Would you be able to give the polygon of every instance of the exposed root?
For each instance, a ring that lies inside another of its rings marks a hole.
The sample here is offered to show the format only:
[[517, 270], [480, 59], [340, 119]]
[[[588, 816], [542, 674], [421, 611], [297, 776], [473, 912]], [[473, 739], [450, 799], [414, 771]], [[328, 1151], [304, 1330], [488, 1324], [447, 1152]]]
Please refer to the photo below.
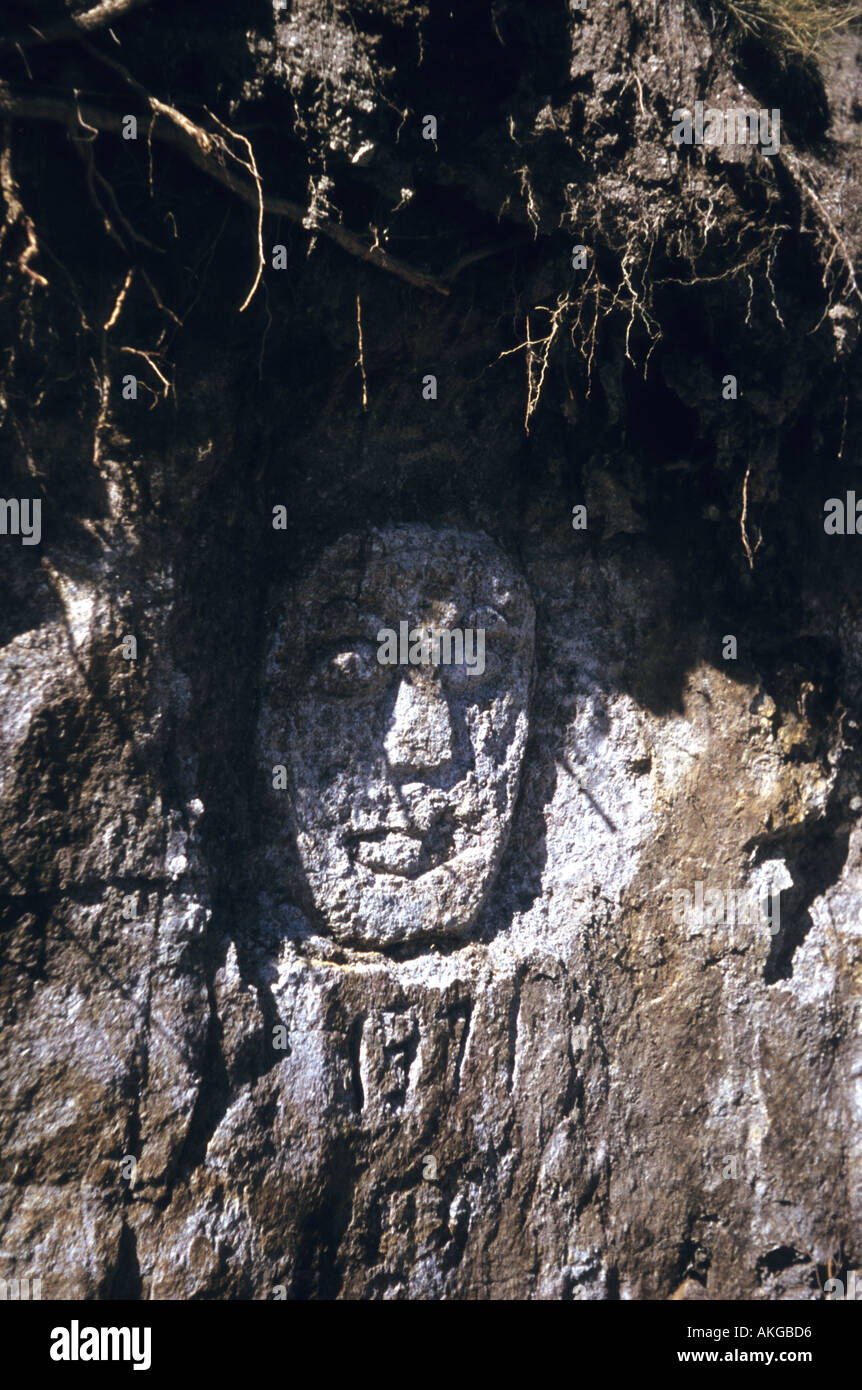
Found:
[[[110, 378], [104, 371], [100, 373], [97, 368], [95, 362], [90, 358], [95, 380], [95, 387], [99, 402], [99, 407], [94, 427], [93, 442], [93, 455], [92, 462], [97, 471], [101, 473], [102, 457], [102, 435], [107, 421], [107, 417], [110, 388]], [[105, 353], [103, 349], [102, 360], [104, 370]]]
[[222, 122], [213, 113], [208, 111], [208, 115], [220, 126], [225, 133], [245, 145], [248, 155], [247, 161], [239, 161], [251, 176], [254, 182], [258, 201], [257, 234], [257, 249], [258, 255], [256, 272], [253, 283], [244, 302], [240, 307], [239, 312], [243, 312], [249, 305], [260, 283], [264, 268], [263, 232], [264, 202], [263, 188], [252, 145], [248, 138], [233, 131]]
[[778, 248], [773, 236], [766, 258], [766, 264], [764, 270], [764, 276], [769, 287], [771, 304], [777, 320], [782, 328], [786, 330], [786, 325], [777, 303], [775, 287], [772, 277], [772, 272]]
[[721, 0], [721, 5], [741, 32], [761, 39], [773, 48], [785, 62], [790, 58], [812, 59], [829, 36], [862, 16], [860, 5], [852, 0]]
[[525, 245], [526, 243], [523, 237], [517, 237], [494, 245], [478, 248], [460, 257], [440, 278], [446, 282], [451, 282], [468, 266], [482, 260]]
[[[661, 329], [648, 309], [652, 297], [648, 271], [655, 243], [653, 236], [649, 241], [646, 259], [636, 253], [634, 240], [629, 242], [620, 263], [621, 274], [628, 296], [629, 318], [625, 335], [625, 356], [634, 367], [635, 361], [631, 353], [631, 334], [638, 317], [651, 343], [644, 362], [644, 375], [645, 379], [650, 358], [655, 347], [661, 336]], [[632, 281], [631, 274], [636, 264], [639, 269], [643, 293], [639, 293]], [[611, 302], [611, 309], [621, 302], [626, 303], [625, 299], [620, 300], [621, 285]]]
[[360, 368], [362, 383], [362, 401], [363, 411], [367, 411], [368, 407], [367, 376], [365, 368], [360, 296], [357, 293], [356, 302], [356, 313], [358, 344], [358, 355], [356, 364]]
[[179, 318], [176, 313], [163, 303], [154, 284], [145, 270], [141, 267], [141, 274], [158, 308], [179, 327], [183, 327], [183, 320]]
[[6, 216], [0, 227], [0, 249], [14, 226], [20, 225], [26, 238], [26, 245], [17, 258], [17, 269], [32, 282], [46, 288], [49, 282], [28, 263], [40, 252], [33, 221], [25, 211], [21, 202], [12, 169], [9, 133], [7, 129], [4, 133], [3, 147], [0, 151], [0, 186], [6, 206]]
[[[765, 235], [754, 223], [744, 221], [739, 232], [744, 247], [730, 264], [712, 273], [700, 272], [711, 233], [719, 226], [714, 207], [718, 192], [709, 195], [704, 208], [696, 197], [696, 217], [683, 219], [680, 225], [668, 230], [659, 218], [650, 220], [645, 213], [620, 245], [613, 245], [602, 230], [600, 212], [590, 227], [579, 229], [582, 239], [590, 232], [618, 257], [616, 283], [610, 283], [600, 274], [595, 257], [576, 297], [571, 290], [559, 296], [556, 307], [534, 306], [551, 317], [547, 333], [539, 338], [532, 337], [532, 325], [528, 316], [526, 340], [501, 353], [496, 360], [523, 350], [527, 358], [527, 401], [524, 424], [527, 434], [545, 385], [550, 355], [562, 325], [567, 325], [572, 346], [582, 356], [586, 368], [585, 399], [590, 397], [601, 323], [619, 314], [625, 315], [623, 352], [626, 361], [647, 376], [651, 358], [663, 336], [662, 320], [654, 302], [658, 288], [673, 285], [688, 289], [742, 278], [749, 286], [747, 324], [750, 319], [755, 284], [754, 271], [761, 268], [773, 311], [780, 326], [786, 327], [777, 300], [773, 272], [783, 234], [791, 229], [787, 223], [772, 224]], [[689, 267], [687, 275], [655, 275], [652, 268], [657, 246], [665, 246], [665, 254]], [[757, 552], [760, 541], [752, 549], [746, 532], [744, 539], [749, 558]], [[745, 245], [750, 233], [752, 244]], [[747, 480], [745, 504], [747, 518]]]
[[[570, 335], [573, 346], [580, 352], [586, 364], [587, 385], [585, 397], [590, 398], [592, 383], [592, 371], [595, 354], [602, 290], [594, 265], [590, 269], [578, 307], [577, 314], [571, 326]], [[583, 316], [588, 303], [592, 308], [592, 315], [587, 328]], [[579, 336], [576, 341], [576, 330]]]
[[[823, 263], [822, 284], [828, 298], [827, 306], [814, 331], [819, 327], [829, 310], [834, 307], [836, 292], [838, 298], [854, 297], [862, 304], [862, 294], [857, 282], [853, 259], [848, 248], [823, 203], [811, 186], [804, 169], [797, 157], [788, 151], [782, 158], [783, 167], [788, 171], [794, 185], [807, 201], [819, 225], [815, 233], [821, 252], [825, 258]], [[833, 264], [837, 261], [837, 270], [833, 270]], [[833, 279], [830, 289], [830, 275]]]
[[748, 501], [748, 484], [751, 468], [750, 463], [747, 467], [743, 482], [742, 495], [742, 509], [740, 519], [740, 528], [742, 540], [750, 569], [754, 570], [754, 556], [757, 552], [762, 542], [762, 537], [759, 533], [753, 551], [749, 543], [747, 525]]
[[127, 14], [151, 4], [155, 0], [101, 0], [100, 4], [82, 14], [46, 24], [41, 29], [33, 25], [15, 35], [0, 38], [0, 52], [19, 50], [39, 45], [45, 45], [71, 38], [79, 38], [82, 34], [90, 33], [115, 23]]
[[6, 412], [11, 423], [20, 448], [30, 474], [36, 480], [40, 487], [46, 476], [37, 466], [30, 450], [27, 439], [19, 421], [6, 402]]
[[572, 306], [568, 293], [560, 296], [554, 309], [541, 305], [535, 306], [539, 311], [549, 314], [551, 319], [549, 332], [544, 338], [531, 339], [530, 316], [526, 316], [526, 341], [513, 348], [499, 353], [497, 360], [521, 351], [526, 351], [527, 385], [527, 397], [524, 424], [525, 433], [529, 435], [531, 418], [539, 403], [544, 383], [551, 349], [560, 329], [565, 312]]
[[258, 358], [258, 380], [263, 381], [263, 361], [265, 352], [267, 337], [272, 327], [273, 319], [269, 304], [269, 295], [265, 280], [263, 284], [264, 302], [264, 309], [266, 317], [266, 323], [261, 338], [260, 352]]
[[90, 199], [107, 235], [116, 243], [124, 254], [128, 254], [128, 249], [123, 239], [117, 230], [102, 203], [96, 190], [97, 175], [94, 158], [91, 147], [91, 141], [73, 138], [73, 144], [85, 166], [85, 180]]
[[134, 268], [131, 268], [128, 272], [115, 302], [114, 307], [110, 316], [104, 325], [104, 331], [107, 333], [114, 327], [118, 320], [129, 288], [134, 275]]
[[[159, 367], [154, 358], [154, 353], [128, 346], [123, 346], [118, 350], [139, 357], [146, 361], [153, 372], [162, 384], [162, 389], [161, 393], [162, 399], [166, 399], [173, 390], [172, 384]], [[146, 386], [146, 382], [141, 384]]]
[[[155, 116], [164, 118], [153, 123], [153, 137], [177, 150], [199, 169], [258, 211], [261, 195], [259, 189], [236, 174], [227, 161], [245, 165], [228, 147], [221, 136], [208, 133], [175, 109], [149, 96], [148, 103]], [[79, 116], [93, 129], [114, 134], [122, 134], [123, 115], [89, 105], [75, 104], [59, 98], [26, 94], [13, 94], [6, 84], [0, 83], [0, 112], [15, 118], [56, 123], [68, 128], [74, 125]], [[371, 245], [333, 221], [321, 218], [314, 226], [314, 233], [325, 236], [350, 254], [418, 288], [447, 296], [450, 288], [438, 278], [409, 266], [393, 257], [378, 245]], [[306, 227], [308, 209], [287, 199], [263, 195], [263, 211]]]
[[731, 280], [744, 274], [749, 286], [749, 292], [745, 322], [746, 326], [750, 326], [750, 317], [754, 294], [754, 282], [751, 270], [765, 261], [764, 276], [770, 289], [770, 301], [777, 320], [782, 327], [786, 327], [775, 297], [775, 289], [771, 276], [780, 243], [781, 233], [792, 230], [788, 224], [778, 224], [770, 228], [766, 243], [758, 243], [739, 260], [724, 270], [712, 275], [698, 274], [695, 262], [690, 261], [692, 274], [685, 278], [670, 276], [654, 279], [653, 285], [675, 284], [685, 288]]
[[535, 201], [533, 190], [529, 180], [529, 172], [526, 165], [514, 172], [520, 174], [521, 184], [521, 193], [526, 202], [527, 214], [534, 230], [534, 240], [538, 237], [540, 222], [539, 213]]

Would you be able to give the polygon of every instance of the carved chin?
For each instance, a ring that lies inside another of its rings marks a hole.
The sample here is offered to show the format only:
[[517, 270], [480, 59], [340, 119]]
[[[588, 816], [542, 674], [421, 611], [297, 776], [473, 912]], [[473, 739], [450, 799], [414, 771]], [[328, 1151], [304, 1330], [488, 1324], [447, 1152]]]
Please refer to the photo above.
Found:
[[310, 871], [308, 875], [316, 905], [334, 936], [343, 943], [378, 948], [426, 938], [460, 936], [470, 928], [489, 888], [498, 861], [500, 841], [491, 847], [468, 847], [445, 862], [415, 877], [358, 865], [335, 885], [331, 878], [324, 879]]

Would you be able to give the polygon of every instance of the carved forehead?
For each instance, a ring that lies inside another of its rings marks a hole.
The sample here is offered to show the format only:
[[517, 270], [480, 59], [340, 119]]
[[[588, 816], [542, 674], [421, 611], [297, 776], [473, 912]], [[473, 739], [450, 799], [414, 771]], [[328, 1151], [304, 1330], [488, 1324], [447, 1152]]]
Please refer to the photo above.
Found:
[[499, 620], [529, 643], [532, 637], [533, 609], [526, 583], [495, 544], [485, 535], [449, 528], [437, 531], [420, 525], [376, 529], [362, 535], [346, 535], [321, 556], [299, 587], [293, 617], [300, 626], [319, 635], [334, 634], [352, 623], [364, 628], [405, 619], [431, 617], [442, 623], [455, 624], [463, 617], [479, 613], [473, 625], [493, 628]]

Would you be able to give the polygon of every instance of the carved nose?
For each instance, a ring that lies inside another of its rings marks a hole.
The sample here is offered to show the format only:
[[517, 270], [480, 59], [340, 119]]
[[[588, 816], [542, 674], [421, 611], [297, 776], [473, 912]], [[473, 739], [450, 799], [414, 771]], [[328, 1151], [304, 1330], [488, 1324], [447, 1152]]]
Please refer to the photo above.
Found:
[[404, 678], [400, 684], [393, 711], [392, 720], [384, 742], [384, 748], [389, 765], [393, 770], [406, 772], [438, 769], [453, 761], [453, 732], [446, 701], [436, 681], [412, 682]]

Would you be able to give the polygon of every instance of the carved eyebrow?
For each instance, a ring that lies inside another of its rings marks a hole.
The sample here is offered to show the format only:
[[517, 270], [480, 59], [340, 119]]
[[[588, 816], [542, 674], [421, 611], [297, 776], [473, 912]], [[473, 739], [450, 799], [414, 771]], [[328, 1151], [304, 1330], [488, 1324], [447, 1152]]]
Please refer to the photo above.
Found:
[[486, 614], [492, 618], [496, 619], [508, 626], [511, 625], [511, 621], [502, 604], [494, 605], [480, 602], [478, 603], [473, 602], [468, 611], [473, 615]]
[[368, 635], [353, 632], [333, 634], [328, 633], [316, 635], [316, 640], [306, 640], [305, 648], [307, 665], [312, 665], [318, 660], [330, 658], [339, 654], [364, 647], [374, 648], [378, 645], [375, 638]]
[[361, 616], [355, 613], [345, 614], [343, 611], [330, 617], [320, 616], [318, 621], [304, 624], [304, 637], [306, 646], [311, 647], [319, 643], [356, 642], [373, 640], [374, 634], [371, 630], [371, 625], [365, 626]]

